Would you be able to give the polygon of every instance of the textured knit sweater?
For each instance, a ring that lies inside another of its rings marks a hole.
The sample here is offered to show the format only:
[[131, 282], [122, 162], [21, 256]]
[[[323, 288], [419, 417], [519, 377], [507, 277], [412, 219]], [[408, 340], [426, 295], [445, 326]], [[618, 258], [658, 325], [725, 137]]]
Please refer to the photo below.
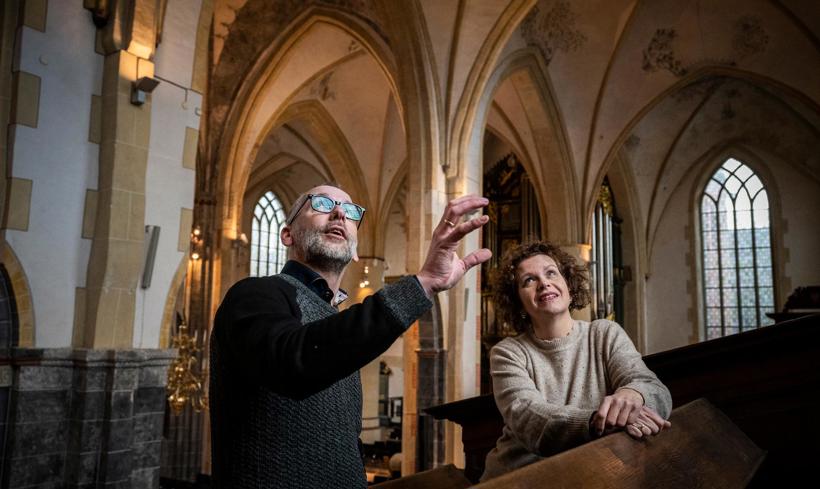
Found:
[[670, 392], [647, 367], [627, 335], [618, 324], [607, 320], [597, 320], [591, 323], [577, 320], [568, 336], [551, 340], [540, 340], [531, 331], [501, 341], [491, 350], [490, 365], [495, 399], [505, 423], [502, 435], [494, 449], [487, 455], [483, 481], [591, 440], [589, 425], [591, 417], [605, 397], [620, 388], [628, 387], [641, 393], [646, 405], [667, 419], [672, 407]]
[[241, 280], [230, 289], [217, 313], [211, 339], [211, 366], [210, 385], [213, 473], [213, 487], [229, 489], [264, 488], [362, 488], [367, 485], [358, 445], [361, 422], [361, 386], [358, 370], [380, 355], [420, 315], [432, 305], [415, 277], [404, 278], [342, 312], [338, 311], [298, 280], [287, 275]]

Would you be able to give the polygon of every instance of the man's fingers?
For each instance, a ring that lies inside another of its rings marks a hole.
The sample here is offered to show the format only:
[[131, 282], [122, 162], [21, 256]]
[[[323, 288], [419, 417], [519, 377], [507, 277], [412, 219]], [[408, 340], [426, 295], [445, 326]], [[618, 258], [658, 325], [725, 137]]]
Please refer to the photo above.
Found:
[[632, 437], [637, 439], [641, 439], [644, 435], [644, 434], [643, 430], [639, 428], [635, 425], [631, 424], [626, 427], [625, 431]]
[[485, 262], [491, 258], [492, 253], [489, 249], [483, 248], [484, 249], [477, 250], [467, 255], [463, 260], [465, 268], [465, 272], [474, 266], [479, 264]]
[[460, 223], [453, 227], [453, 231], [448, 235], [446, 236], [446, 240], [452, 242], [458, 242], [465, 236], [471, 232], [487, 223], [489, 220], [489, 216], [482, 215], [468, 221]]
[[488, 205], [489, 200], [483, 197], [472, 195], [467, 195], [450, 201], [444, 212], [443, 221], [448, 220], [458, 225], [459, 222], [464, 215]]

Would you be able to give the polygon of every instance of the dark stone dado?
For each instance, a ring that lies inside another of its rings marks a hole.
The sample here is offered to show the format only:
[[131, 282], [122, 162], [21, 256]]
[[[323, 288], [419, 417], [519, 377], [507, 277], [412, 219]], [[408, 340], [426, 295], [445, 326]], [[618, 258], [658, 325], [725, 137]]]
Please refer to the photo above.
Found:
[[0, 351], [0, 367], [11, 380], [7, 383], [8, 407], [5, 425], [7, 432], [2, 464], [2, 487], [11, 489], [24, 488], [108, 488], [141, 489], [158, 488], [167, 368], [175, 356], [175, 350], [108, 350], [15, 348]]

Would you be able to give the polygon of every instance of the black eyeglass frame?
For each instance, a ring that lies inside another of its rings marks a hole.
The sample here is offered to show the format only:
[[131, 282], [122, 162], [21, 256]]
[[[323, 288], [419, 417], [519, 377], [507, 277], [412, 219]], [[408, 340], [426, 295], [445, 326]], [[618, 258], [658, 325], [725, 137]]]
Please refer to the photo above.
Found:
[[[363, 220], [366, 209], [360, 205], [350, 202], [345, 202], [337, 201], [324, 194], [307, 194], [298, 209], [286, 224], [291, 225], [292, 223], [300, 213], [306, 202], [311, 201], [311, 206], [315, 211], [327, 214], [330, 214], [336, 206], [341, 206], [344, 212], [345, 218], [353, 221], [357, 223], [357, 229], [359, 228]], [[325, 212], [313, 206], [313, 197], [322, 197], [329, 200], [335, 204], [333, 206], [329, 211]], [[360, 219], [355, 219], [349, 216], [345, 207], [344, 206], [345, 204], [354, 206], [360, 210]]]

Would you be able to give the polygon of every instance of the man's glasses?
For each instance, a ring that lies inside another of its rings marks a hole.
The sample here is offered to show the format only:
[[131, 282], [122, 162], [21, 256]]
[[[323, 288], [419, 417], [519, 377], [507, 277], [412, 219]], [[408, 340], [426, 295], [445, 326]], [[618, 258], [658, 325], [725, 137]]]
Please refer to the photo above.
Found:
[[346, 218], [357, 222], [357, 228], [359, 227], [366, 209], [357, 204], [345, 202], [336, 201], [324, 195], [308, 194], [296, 212], [287, 224], [290, 226], [304, 206], [305, 202], [310, 201], [312, 207], [315, 211], [327, 214], [332, 212], [336, 205], [341, 206]]

